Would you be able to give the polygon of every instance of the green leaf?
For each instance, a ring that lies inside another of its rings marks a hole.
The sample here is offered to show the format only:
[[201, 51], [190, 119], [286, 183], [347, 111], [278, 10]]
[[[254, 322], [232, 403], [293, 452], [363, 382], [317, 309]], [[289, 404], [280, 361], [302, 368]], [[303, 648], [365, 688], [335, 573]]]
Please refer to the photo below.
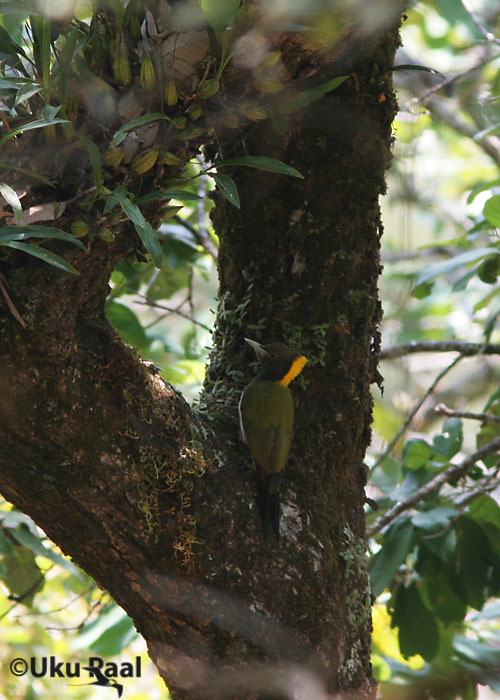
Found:
[[162, 251], [156, 234], [149, 222], [147, 222], [139, 208], [130, 200], [128, 192], [124, 186], [119, 186], [109, 196], [104, 209], [104, 214], [108, 211], [117, 203], [121, 206], [124, 212], [134, 225], [138, 234], [146, 249], [151, 255], [156, 267], [161, 268], [162, 264]]
[[67, 571], [73, 575], [79, 575], [79, 569], [68, 559], [58, 552], [45, 547], [38, 537], [37, 537], [25, 527], [19, 527], [10, 531], [13, 537], [21, 544], [31, 550], [34, 555], [42, 556]]
[[443, 434], [437, 435], [433, 438], [433, 449], [436, 453], [449, 459], [459, 452], [462, 446], [463, 439], [462, 420], [457, 418], [451, 418], [446, 420], [443, 426]]
[[38, 129], [43, 128], [47, 126], [59, 124], [69, 124], [69, 120], [58, 118], [42, 118], [20, 126], [5, 134], [0, 140], [0, 149], [4, 144], [5, 142], [19, 134], [29, 130]]
[[496, 227], [500, 227], [500, 195], [494, 195], [488, 199], [485, 203], [483, 210], [483, 214], [485, 218], [492, 226]]
[[70, 130], [82, 143], [88, 152], [93, 170], [95, 183], [98, 188], [103, 184], [104, 178], [102, 168], [102, 162], [100, 150], [95, 143], [82, 133], [71, 125], [69, 126]]
[[221, 32], [231, 25], [239, 9], [240, 4], [240, 0], [200, 0], [201, 7], [207, 18], [210, 25], [215, 32]]
[[443, 74], [436, 70], [423, 65], [413, 64], [399, 64], [393, 67], [393, 72], [400, 71], [414, 71], [427, 72], [436, 75], [438, 75], [444, 78], [445, 77]]
[[412, 546], [413, 536], [414, 532], [409, 518], [404, 518], [395, 522], [389, 529], [385, 535], [382, 549], [378, 552], [370, 559], [368, 567], [370, 576], [371, 585], [375, 595], [379, 595], [385, 588], [389, 586], [402, 563], [404, 562]]
[[447, 626], [462, 622], [467, 612], [467, 606], [455, 593], [451, 587], [448, 576], [444, 566], [430, 574], [423, 579], [423, 592], [433, 611], [437, 618]]
[[374, 469], [370, 475], [370, 482], [386, 494], [390, 494], [395, 489], [401, 478], [401, 465], [398, 460], [395, 459], [390, 456], [386, 456], [378, 465], [376, 469]]
[[41, 91], [43, 88], [40, 84], [36, 83], [26, 83], [20, 87], [16, 95], [14, 105], [16, 106], [21, 103], [27, 100], [34, 95]]
[[26, 75], [26, 72], [19, 57], [21, 56], [27, 59], [28, 58], [22, 47], [12, 40], [9, 34], [4, 27], [0, 25], [0, 59], [4, 61], [9, 66], [17, 65], [15, 67]]
[[412, 581], [406, 588], [403, 583], [399, 585], [393, 598], [394, 602], [394, 610], [390, 627], [399, 627], [398, 637], [401, 654], [406, 657], [413, 656], [419, 654], [427, 661], [431, 661], [436, 656], [439, 646], [439, 629], [434, 614], [424, 604], [416, 581]]
[[0, 193], [12, 208], [19, 223], [21, 222], [22, 216], [22, 208], [21, 203], [17, 194], [8, 184], [4, 183], [0, 183]]
[[405, 443], [402, 456], [402, 463], [407, 467], [413, 469], [417, 469], [427, 464], [433, 456], [434, 452], [430, 445], [424, 440], [420, 438], [412, 438]]
[[341, 76], [332, 79], [317, 87], [302, 91], [283, 101], [278, 110], [283, 114], [290, 114], [301, 109], [307, 105], [323, 97], [325, 94], [334, 90], [342, 84], [350, 76]]
[[223, 196], [232, 204], [238, 208], [240, 208], [240, 203], [238, 191], [235, 182], [228, 175], [207, 173], [213, 178], [217, 185], [217, 187]]
[[4, 168], [19, 172], [40, 181], [49, 186], [55, 188], [55, 185], [47, 178], [31, 170], [14, 166], [4, 161], [0, 161], [0, 168]]
[[166, 120], [173, 123], [173, 120], [169, 117], [161, 113], [147, 113], [131, 120], [119, 128], [115, 133], [109, 147], [111, 148], [120, 144], [125, 138], [128, 131], [134, 128], [159, 120]]
[[463, 515], [456, 522], [457, 540], [456, 563], [452, 584], [455, 590], [465, 603], [474, 608], [480, 610], [488, 598], [497, 592], [498, 582], [498, 571], [500, 567], [500, 562], [491, 549], [488, 538], [482, 528], [470, 517]]
[[170, 190], [160, 190], [152, 192], [142, 196], [138, 200], [139, 203], [146, 203], [148, 202], [175, 199], [179, 201], [202, 201], [204, 198], [192, 192], [180, 190]]
[[414, 285], [417, 286], [450, 272], [462, 266], [467, 265], [480, 260], [491, 254], [497, 254], [498, 250], [494, 248], [477, 248], [457, 255], [447, 260], [436, 263], [427, 267], [420, 272], [417, 277]]
[[117, 330], [127, 343], [138, 349], [143, 350], [150, 346], [149, 345], [144, 329], [135, 313], [128, 307], [123, 304], [116, 302], [110, 302], [105, 306], [107, 318], [110, 322]]
[[478, 497], [469, 505], [468, 514], [484, 531], [488, 537], [490, 544], [497, 556], [500, 556], [500, 507], [496, 501], [489, 495], [483, 494]]
[[43, 575], [36, 563], [35, 557], [29, 549], [22, 547], [15, 547], [12, 553], [4, 557], [3, 562], [3, 574], [2, 579], [9, 590], [11, 595], [22, 600], [23, 604], [30, 606], [33, 602], [35, 594], [41, 590], [44, 586], [45, 580]]
[[241, 165], [258, 169], [265, 171], [283, 174], [302, 179], [304, 177], [293, 167], [277, 159], [264, 156], [243, 156], [235, 158], [229, 159], [216, 162], [214, 167], [231, 166]]
[[12, 241], [6, 244], [8, 247], [17, 249], [23, 251], [43, 260], [45, 262], [50, 264], [59, 269], [79, 275], [80, 273], [69, 263], [59, 256], [51, 252], [37, 246], [28, 243], [24, 243], [16, 241]]
[[493, 669], [500, 669], [500, 650], [478, 641], [461, 635], [455, 635], [453, 642], [453, 647], [456, 652], [470, 662], [482, 666], [487, 666]]
[[121, 608], [113, 604], [101, 610], [98, 619], [84, 626], [82, 631], [73, 642], [73, 649], [89, 649], [102, 656], [114, 656], [120, 653], [138, 634], [134, 627], [133, 622]]
[[86, 251], [85, 245], [71, 234], [54, 227], [41, 225], [32, 224], [23, 226], [5, 226], [0, 228], [0, 244], [6, 244], [11, 241], [23, 241], [32, 238], [57, 239], [69, 242]]
[[472, 187], [469, 195], [467, 199], [467, 204], [470, 204], [475, 199], [477, 195], [484, 191], [500, 185], [500, 178], [496, 178], [488, 181], [483, 181]]
[[423, 511], [416, 514], [411, 519], [414, 526], [424, 530], [435, 531], [448, 527], [450, 520], [460, 514], [456, 509], [449, 507], [438, 507], [430, 510]]

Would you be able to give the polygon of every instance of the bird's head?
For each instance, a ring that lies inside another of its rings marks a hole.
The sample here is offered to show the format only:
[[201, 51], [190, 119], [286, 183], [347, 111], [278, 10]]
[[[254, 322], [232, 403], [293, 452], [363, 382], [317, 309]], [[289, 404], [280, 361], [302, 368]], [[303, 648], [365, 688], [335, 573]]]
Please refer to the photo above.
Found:
[[296, 351], [283, 344], [278, 343], [274, 343], [263, 345], [246, 337], [245, 340], [254, 350], [258, 360], [262, 366], [263, 370], [263, 378], [279, 382], [286, 386], [300, 373], [307, 362], [307, 358]]

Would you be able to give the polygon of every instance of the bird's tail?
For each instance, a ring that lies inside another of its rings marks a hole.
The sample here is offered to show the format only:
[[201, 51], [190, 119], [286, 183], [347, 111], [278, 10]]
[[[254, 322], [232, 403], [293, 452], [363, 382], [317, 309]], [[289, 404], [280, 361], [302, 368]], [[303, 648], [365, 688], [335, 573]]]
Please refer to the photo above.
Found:
[[280, 477], [279, 473], [274, 473], [267, 476], [259, 473], [258, 480], [258, 505], [261, 518], [264, 537], [267, 541], [269, 534], [269, 529], [273, 531], [277, 541], [279, 541], [280, 507], [280, 495], [279, 491]]

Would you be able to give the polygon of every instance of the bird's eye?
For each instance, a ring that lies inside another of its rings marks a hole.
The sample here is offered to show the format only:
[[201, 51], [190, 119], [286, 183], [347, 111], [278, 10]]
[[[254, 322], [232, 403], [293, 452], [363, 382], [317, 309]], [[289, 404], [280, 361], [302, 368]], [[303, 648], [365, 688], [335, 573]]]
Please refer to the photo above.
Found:
[[274, 353], [270, 353], [269, 357], [272, 358], [274, 358], [275, 357]]

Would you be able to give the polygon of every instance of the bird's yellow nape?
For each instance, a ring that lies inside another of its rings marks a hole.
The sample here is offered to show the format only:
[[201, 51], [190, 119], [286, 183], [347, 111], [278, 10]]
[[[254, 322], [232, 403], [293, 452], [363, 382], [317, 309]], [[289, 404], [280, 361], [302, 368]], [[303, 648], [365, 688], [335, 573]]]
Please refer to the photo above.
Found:
[[283, 378], [279, 382], [281, 385], [286, 386], [296, 377], [298, 376], [307, 362], [308, 361], [306, 357], [301, 355], [294, 359], [290, 368]]

